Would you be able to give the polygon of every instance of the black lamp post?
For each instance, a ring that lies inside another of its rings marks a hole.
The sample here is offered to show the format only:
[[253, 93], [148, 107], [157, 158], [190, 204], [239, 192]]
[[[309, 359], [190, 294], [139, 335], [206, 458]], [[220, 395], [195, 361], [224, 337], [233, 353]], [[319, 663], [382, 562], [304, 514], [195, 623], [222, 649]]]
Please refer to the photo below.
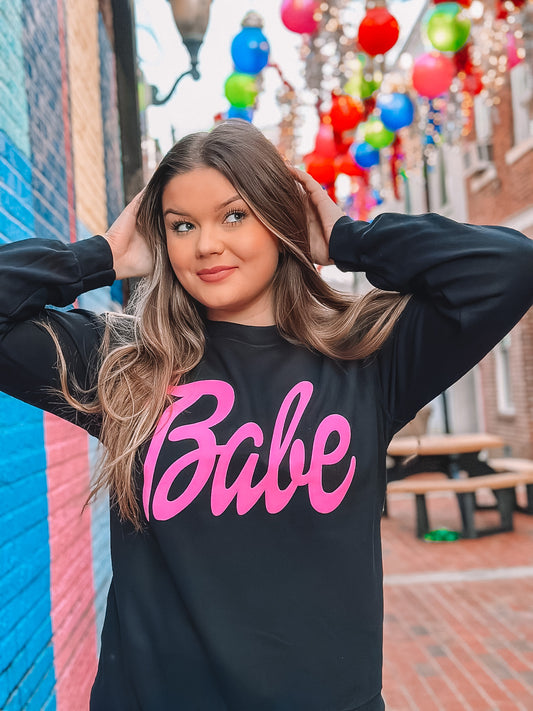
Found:
[[190, 56], [191, 67], [177, 77], [171, 89], [164, 97], [160, 97], [157, 87], [151, 84], [151, 97], [150, 104], [158, 106], [166, 103], [171, 97], [180, 81], [189, 74], [195, 81], [199, 79], [200, 75], [197, 67], [198, 63], [198, 54], [208, 25], [211, 0], [169, 0], [176, 25]]

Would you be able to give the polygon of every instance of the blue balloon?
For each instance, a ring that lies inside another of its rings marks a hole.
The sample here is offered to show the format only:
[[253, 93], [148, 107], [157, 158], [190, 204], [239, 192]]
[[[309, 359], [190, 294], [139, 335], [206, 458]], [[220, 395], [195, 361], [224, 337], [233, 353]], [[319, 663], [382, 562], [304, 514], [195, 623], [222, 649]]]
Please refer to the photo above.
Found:
[[257, 27], [244, 27], [234, 38], [231, 45], [231, 55], [237, 72], [255, 75], [261, 71], [268, 63], [269, 53], [270, 48], [267, 40], [261, 29]]
[[410, 99], [406, 94], [400, 93], [392, 93], [390, 94], [381, 94], [377, 100], [376, 105], [380, 110], [380, 117], [383, 124], [390, 130], [395, 131], [401, 128], [408, 126], [412, 123], [414, 116], [414, 107]]
[[377, 189], [372, 189], [371, 192], [372, 197], [375, 201], [377, 206], [381, 205], [384, 201], [384, 199], [381, 194]]
[[360, 143], [353, 143], [350, 147], [350, 152], [356, 163], [362, 168], [369, 168], [375, 165], [379, 164], [380, 157], [379, 156], [379, 151], [375, 149], [364, 141]]
[[232, 118], [237, 119], [242, 119], [249, 122], [252, 122], [253, 114], [253, 109], [248, 107], [244, 108], [234, 107], [236, 106], [230, 106], [227, 113], [227, 118], [230, 119]]

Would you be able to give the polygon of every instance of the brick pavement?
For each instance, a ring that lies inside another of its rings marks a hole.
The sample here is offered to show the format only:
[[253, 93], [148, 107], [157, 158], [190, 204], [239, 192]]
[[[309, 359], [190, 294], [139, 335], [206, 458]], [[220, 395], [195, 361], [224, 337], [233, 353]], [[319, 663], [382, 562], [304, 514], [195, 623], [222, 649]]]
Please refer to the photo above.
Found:
[[[388, 711], [533, 711], [533, 517], [515, 513], [515, 531], [478, 539], [441, 543], [430, 543], [418, 540], [414, 534], [414, 498], [403, 495], [389, 496], [389, 517], [383, 519], [383, 550], [385, 579], [384, 694]], [[454, 495], [436, 494], [428, 498], [428, 509], [432, 528], [443, 526], [460, 531], [460, 519]], [[479, 527], [496, 523], [494, 512], [477, 512]]]

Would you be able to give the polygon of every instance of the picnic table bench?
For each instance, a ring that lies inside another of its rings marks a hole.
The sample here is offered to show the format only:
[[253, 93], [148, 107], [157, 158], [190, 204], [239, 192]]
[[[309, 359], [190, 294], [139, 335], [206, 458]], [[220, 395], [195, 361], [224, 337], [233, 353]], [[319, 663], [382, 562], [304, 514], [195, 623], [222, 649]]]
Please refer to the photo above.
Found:
[[[528, 508], [533, 502], [533, 462], [529, 462], [530, 467], [522, 466], [520, 471], [506, 471], [473, 477], [437, 479], [433, 478], [413, 477], [389, 482], [387, 486], [387, 494], [400, 493], [414, 494], [416, 502], [416, 536], [422, 539], [430, 529], [429, 520], [426, 503], [426, 494], [433, 492], [450, 491], [457, 494], [461, 513], [463, 529], [462, 534], [464, 538], [475, 538], [485, 535], [513, 530], [513, 516], [516, 501], [515, 486], [525, 485], [528, 492]], [[494, 492], [501, 521], [500, 526], [482, 529], [476, 529], [474, 517], [476, 509], [475, 492], [486, 487]], [[503, 466], [503, 462], [507, 461], [504, 457], [499, 463]], [[528, 513], [533, 513], [533, 509]]]

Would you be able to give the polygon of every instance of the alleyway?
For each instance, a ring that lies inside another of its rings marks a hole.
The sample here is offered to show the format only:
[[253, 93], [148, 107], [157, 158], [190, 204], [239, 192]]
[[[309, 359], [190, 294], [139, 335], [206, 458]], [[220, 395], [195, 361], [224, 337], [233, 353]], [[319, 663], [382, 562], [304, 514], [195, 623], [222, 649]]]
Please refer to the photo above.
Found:
[[[430, 543], [418, 540], [414, 534], [414, 500], [401, 497], [389, 497], [389, 517], [383, 519], [383, 545], [385, 584], [385, 640], [384, 693], [388, 711], [531, 711], [533, 707], [533, 517], [515, 514], [515, 531], [478, 539], [443, 543]], [[450, 496], [436, 495], [427, 502], [432, 526], [458, 530], [460, 526], [456, 503]], [[494, 512], [477, 513], [479, 526], [490, 525]]]

